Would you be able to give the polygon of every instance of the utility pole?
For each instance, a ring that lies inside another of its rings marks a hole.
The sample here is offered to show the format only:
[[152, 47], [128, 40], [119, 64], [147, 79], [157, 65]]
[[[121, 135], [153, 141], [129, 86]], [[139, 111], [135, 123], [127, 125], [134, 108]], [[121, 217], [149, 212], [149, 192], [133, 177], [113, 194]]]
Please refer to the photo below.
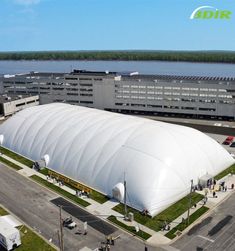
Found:
[[60, 220], [59, 218], [60, 222], [60, 250], [63, 251], [64, 251], [64, 247], [63, 236], [63, 229], [62, 214], [62, 207], [60, 204], [59, 208], [60, 212], [59, 210], [59, 216]]
[[60, 230], [57, 231], [59, 243], [59, 248], [61, 251], [61, 241], [60, 234]]
[[127, 195], [126, 186], [125, 173], [124, 174], [124, 209], [125, 215], [124, 216], [126, 220], [127, 218], [127, 203], [126, 205]]
[[187, 218], [187, 223], [189, 226], [189, 219], [190, 215], [189, 217], [190, 213], [191, 203], [192, 198], [191, 194], [192, 196], [193, 184], [193, 180], [191, 180], [190, 192], [189, 197], [188, 211]]

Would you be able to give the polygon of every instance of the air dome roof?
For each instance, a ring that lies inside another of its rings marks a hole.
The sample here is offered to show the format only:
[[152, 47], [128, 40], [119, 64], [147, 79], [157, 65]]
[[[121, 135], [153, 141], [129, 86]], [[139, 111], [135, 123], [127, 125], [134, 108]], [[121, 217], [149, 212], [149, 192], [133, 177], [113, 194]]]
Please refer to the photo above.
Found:
[[172, 124], [108, 112], [94, 109], [59, 103], [55, 103], [27, 108], [10, 118], [0, 126], [0, 134], [4, 134], [4, 146], [31, 159], [36, 160], [47, 154], [50, 159], [48, 167], [56, 171], [81, 182], [106, 194], [112, 195], [112, 190], [116, 184], [123, 182], [125, 172], [127, 188], [127, 201], [129, 205], [140, 210], [147, 209], [151, 215], [155, 215], [188, 193], [191, 179], [196, 183], [200, 177], [208, 173], [214, 175], [231, 165], [234, 161], [227, 151], [214, 140], [199, 131], [190, 128]]

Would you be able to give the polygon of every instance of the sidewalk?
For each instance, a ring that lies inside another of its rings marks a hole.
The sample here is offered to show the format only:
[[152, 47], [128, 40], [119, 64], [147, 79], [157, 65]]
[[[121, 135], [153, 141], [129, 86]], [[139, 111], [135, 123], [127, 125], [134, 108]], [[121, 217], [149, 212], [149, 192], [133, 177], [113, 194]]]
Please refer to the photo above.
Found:
[[[134, 226], [132, 227], [138, 226], [139, 229], [151, 235], [151, 236], [147, 241], [148, 244], [155, 246], [166, 245], [173, 241], [164, 235], [169, 231], [161, 231], [157, 232], [135, 221], [132, 222], [124, 220], [123, 215], [111, 209], [120, 203], [113, 200], [109, 200], [102, 204], [99, 203], [90, 198], [88, 198], [85, 196], [81, 196], [82, 199], [90, 203], [90, 204], [86, 209], [91, 213], [102, 218], [107, 219], [111, 215], [116, 216], [119, 221], [129, 226]], [[230, 195], [234, 190], [231, 189], [231, 184], [235, 184], [235, 175], [227, 175], [227, 176], [216, 182], [218, 185], [222, 181], [224, 181], [228, 188], [226, 192], [222, 191], [216, 193], [217, 197], [213, 199], [212, 192], [207, 194], [208, 200], [205, 206], [212, 209], [218, 205]], [[52, 179], [47, 180], [46, 176], [11, 158], [3, 154], [2, 153], [2, 157], [23, 168], [17, 172], [24, 176], [29, 177], [33, 175], [36, 175], [50, 182], [55, 184], [53, 185], [59, 186], [59, 183], [55, 183]], [[175, 227], [182, 222], [182, 218], [187, 219], [187, 211], [170, 223], [171, 225], [171, 229]], [[59, 187], [60, 188], [76, 196], [76, 191], [65, 185]], [[197, 210], [204, 205], [202, 201], [197, 204], [196, 208], [192, 207], [190, 210], [190, 216]], [[201, 191], [195, 191], [205, 196], [205, 190]], [[192, 224], [190, 225], [190, 229], [194, 225], [198, 223], [198, 219]]]

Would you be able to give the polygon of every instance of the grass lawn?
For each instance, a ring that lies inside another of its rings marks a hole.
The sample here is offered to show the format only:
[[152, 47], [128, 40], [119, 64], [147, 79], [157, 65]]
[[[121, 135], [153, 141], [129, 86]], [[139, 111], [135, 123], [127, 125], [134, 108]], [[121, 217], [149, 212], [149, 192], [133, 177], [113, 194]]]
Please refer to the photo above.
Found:
[[59, 194], [65, 197], [82, 206], [85, 207], [89, 206], [91, 204], [86, 201], [82, 199], [77, 197], [78, 196], [73, 195], [57, 186], [47, 181], [36, 175], [31, 175], [30, 178], [39, 183], [45, 186]]
[[17, 228], [20, 230], [21, 236], [21, 240], [22, 244], [15, 250], [20, 251], [55, 251], [56, 249], [51, 246], [35, 233], [30, 229], [25, 226], [21, 226]]
[[10, 167], [14, 168], [16, 170], [21, 170], [22, 168], [14, 163], [13, 163], [10, 161], [0, 156], [0, 161]]
[[229, 174], [229, 173], [234, 174], [235, 174], [235, 164], [233, 164], [233, 165], [223, 171], [217, 175], [215, 177], [216, 180], [218, 180]]
[[0, 208], [0, 216], [8, 215], [9, 214], [6, 210], [1, 207]]
[[146, 240], [151, 237], [151, 235], [141, 230], [138, 231], [140, 232], [136, 232], [134, 227], [125, 225], [125, 224], [117, 220], [115, 216], [112, 215], [108, 217], [108, 221], [109, 220], [120, 227], [128, 231], [129, 232], [130, 232], [134, 235], [139, 237], [145, 240]]
[[[149, 216], [145, 216], [141, 214], [142, 213], [138, 211], [129, 207], [128, 208], [128, 212], [130, 212], [134, 213], [134, 220], [140, 223], [141, 224], [146, 226], [156, 231], [159, 231], [162, 227], [164, 221], [171, 222], [177, 218], [185, 212], [188, 208], [188, 196], [186, 196], [159, 214], [152, 218]], [[192, 201], [191, 205], [193, 205], [200, 201], [204, 198], [204, 196], [197, 193], [192, 193]], [[122, 214], [124, 214], [124, 204], [120, 204], [116, 206], [112, 209]]]
[[[178, 231], [182, 231], [181, 232], [186, 228], [188, 227], [187, 222], [187, 218], [184, 223], [181, 223], [174, 228], [169, 231], [165, 236], [171, 239], [175, 238], [176, 236], [176, 234], [174, 234]], [[204, 206], [203, 206], [200, 208], [191, 215], [190, 214], [189, 221], [189, 225], [193, 223], [195, 221], [202, 215], [210, 209]]]
[[44, 176], [48, 175], [48, 169], [46, 168], [44, 168], [39, 171], [40, 173], [46, 175]]
[[101, 204], [102, 204], [109, 200], [110, 199], [106, 196], [94, 190], [92, 190], [92, 192], [90, 194], [90, 198]]
[[30, 160], [26, 158], [11, 151], [3, 147], [0, 147], [0, 152], [17, 161], [18, 161], [23, 164], [30, 167], [31, 168], [33, 164], [33, 161]]

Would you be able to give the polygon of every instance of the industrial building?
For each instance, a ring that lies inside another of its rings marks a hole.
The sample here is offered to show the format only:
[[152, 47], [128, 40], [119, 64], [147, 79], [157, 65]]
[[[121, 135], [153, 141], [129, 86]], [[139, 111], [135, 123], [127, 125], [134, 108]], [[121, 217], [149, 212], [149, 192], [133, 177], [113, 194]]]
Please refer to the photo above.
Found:
[[5, 116], [3, 117], [9, 116], [21, 110], [32, 106], [39, 105], [39, 95], [30, 96], [26, 95], [12, 95], [4, 94], [0, 96], [0, 116]]
[[48, 156], [48, 168], [112, 197], [113, 196], [122, 201], [124, 178], [127, 185], [127, 204], [139, 210], [147, 210], [151, 215], [155, 215], [190, 192], [191, 179], [196, 185], [200, 178], [206, 175], [214, 176], [234, 163], [234, 160], [226, 150], [213, 139], [198, 131], [191, 128], [125, 115], [78, 106], [60, 103], [55, 103], [28, 108], [19, 112], [0, 125], [0, 133], [3, 139], [3, 146], [15, 152], [34, 160], [40, 159], [44, 156]]
[[41, 104], [45, 104], [55, 102], [61, 102], [112, 111], [127, 113], [135, 113], [161, 115], [166, 115], [214, 118], [219, 118], [233, 120], [235, 119], [235, 78], [215, 77], [210, 77], [154, 75], [142, 75], [137, 72], [124, 73], [110, 72], [100, 72], [79, 70], [75, 70], [70, 73], [38, 73], [32, 72], [28, 74], [10, 75], [4, 76], [0, 81], [0, 90], [4, 93], [20, 95], [24, 94], [39, 95]]

